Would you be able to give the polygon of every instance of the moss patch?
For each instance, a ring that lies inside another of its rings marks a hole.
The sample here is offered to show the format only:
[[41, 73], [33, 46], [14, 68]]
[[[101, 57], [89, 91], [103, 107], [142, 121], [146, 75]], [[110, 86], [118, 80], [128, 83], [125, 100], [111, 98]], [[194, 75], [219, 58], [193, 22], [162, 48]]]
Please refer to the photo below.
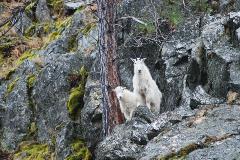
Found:
[[54, 13], [59, 15], [62, 14], [64, 8], [63, 4], [63, 0], [47, 0], [47, 4], [53, 9]]
[[71, 118], [74, 119], [75, 119], [78, 114], [83, 106], [83, 98], [85, 89], [85, 85], [88, 74], [88, 73], [84, 66], [80, 68], [79, 75], [78, 75], [80, 79], [78, 86], [71, 89], [68, 101], [67, 102], [67, 109]]
[[71, 36], [68, 42], [68, 51], [73, 52], [77, 50], [77, 44], [78, 46], [77, 42], [77, 38], [76, 40], [77, 36], [78, 35], [74, 36]]
[[32, 25], [25, 30], [24, 35], [24, 36], [29, 37], [33, 36], [35, 32], [36, 28], [36, 24], [34, 22]]
[[29, 75], [27, 77], [27, 86], [28, 88], [32, 88], [36, 80], [36, 76], [33, 74]]
[[14, 154], [13, 159], [15, 160], [19, 159], [24, 160], [43, 160], [50, 159], [51, 157], [51, 153], [47, 144], [41, 144], [30, 142], [23, 142], [20, 146], [18, 151]]
[[25, 136], [24, 140], [29, 140], [27, 141], [31, 140], [34, 140], [36, 138], [37, 134], [37, 129], [38, 131], [37, 127], [36, 122], [31, 122], [31, 123], [28, 128], [28, 132], [26, 138]]
[[4, 58], [3, 54], [0, 53], [0, 64], [1, 66], [4, 62]]
[[17, 65], [21, 65], [24, 61], [24, 60], [29, 59], [30, 60], [38, 56], [35, 54], [30, 50], [29, 50], [25, 52], [18, 58], [18, 59], [16, 63]]
[[13, 90], [16, 84], [19, 79], [20, 78], [17, 78], [14, 80], [9, 84], [8, 83], [7, 90], [7, 94], [11, 93]]
[[86, 24], [84, 28], [80, 30], [80, 32], [87, 36], [88, 34], [89, 36], [90, 31], [94, 29], [95, 27], [96, 29], [96, 23], [94, 22], [92, 23], [90, 23]]
[[37, 5], [36, 1], [32, 1], [25, 9], [25, 13], [29, 16], [27, 17], [32, 17], [32, 16], [34, 13], [34, 11]]
[[88, 148], [87, 148], [82, 140], [78, 139], [74, 141], [71, 145], [72, 150], [72, 154], [65, 159], [68, 160], [80, 160], [80, 159], [84, 160], [88, 160], [92, 159], [92, 157], [91, 153]]
[[72, 17], [69, 17], [65, 19], [58, 19], [56, 22], [47, 24], [46, 26], [45, 24], [44, 30], [46, 33], [51, 32], [45, 39], [44, 42], [45, 45], [43, 46], [45, 47], [52, 41], [58, 39], [64, 30], [70, 26], [72, 21]]

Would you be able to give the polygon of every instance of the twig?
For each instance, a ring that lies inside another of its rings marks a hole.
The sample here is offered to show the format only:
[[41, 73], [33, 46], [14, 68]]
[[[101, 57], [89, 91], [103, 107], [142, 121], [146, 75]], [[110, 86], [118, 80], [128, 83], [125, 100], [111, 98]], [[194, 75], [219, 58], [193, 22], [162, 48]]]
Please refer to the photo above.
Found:
[[185, 1], [186, 0], [182, 0], [182, 1], [184, 8], [184, 10], [186, 6]]
[[146, 26], [148, 24], [144, 22], [135, 17], [131, 16], [126, 16], [128, 17], [122, 17], [118, 19], [117, 20], [117, 21], [125, 19], [131, 19], [137, 22]]

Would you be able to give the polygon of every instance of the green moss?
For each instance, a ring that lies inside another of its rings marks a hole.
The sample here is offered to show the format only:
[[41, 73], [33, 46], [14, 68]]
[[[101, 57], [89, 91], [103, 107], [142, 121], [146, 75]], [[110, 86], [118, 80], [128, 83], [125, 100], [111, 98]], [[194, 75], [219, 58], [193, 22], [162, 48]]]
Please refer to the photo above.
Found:
[[30, 17], [32, 17], [34, 9], [35, 8], [37, 4], [35, 0], [31, 2], [25, 9], [25, 13]]
[[32, 136], [36, 135], [37, 131], [37, 127], [36, 122], [32, 122], [29, 127], [28, 139], [30, 139], [30, 137], [34, 137]]
[[0, 64], [1, 66], [4, 62], [4, 58], [3, 54], [0, 53]]
[[78, 86], [74, 88], [71, 89], [68, 101], [67, 102], [67, 109], [71, 118], [75, 119], [76, 115], [78, 115], [78, 114], [83, 106], [83, 98], [85, 89], [85, 85], [88, 74], [88, 73], [83, 65], [80, 70], [79, 73], [80, 81]]
[[34, 74], [30, 74], [32, 75], [27, 76], [27, 86], [28, 88], [32, 88], [36, 80], [36, 76]]
[[20, 78], [17, 78], [14, 80], [9, 84], [8, 83], [7, 90], [7, 94], [11, 93], [13, 90], [16, 84], [19, 79]]
[[82, 34], [83, 33], [84, 35], [88, 35], [92, 29], [93, 30], [95, 27], [96, 29], [96, 23], [90, 23], [86, 24], [86, 26], [82, 29], [80, 30]]
[[43, 160], [50, 159], [51, 157], [51, 153], [47, 144], [42, 144], [27, 142], [25, 142], [21, 144], [18, 151], [14, 154], [13, 159], [15, 160], [19, 159], [24, 160]]
[[72, 149], [72, 154], [65, 159], [68, 160], [80, 160], [80, 159], [84, 160], [88, 160], [92, 159], [92, 156], [90, 151], [89, 150], [85, 145], [83, 141], [79, 139], [75, 140], [71, 145]]
[[73, 115], [78, 109], [81, 105], [81, 101], [80, 100], [84, 93], [84, 90], [80, 87], [75, 87], [77, 88], [73, 88], [71, 89], [69, 99], [67, 103], [67, 108], [70, 115]]
[[76, 36], [71, 36], [68, 42], [68, 51], [72, 51], [73, 52], [77, 50], [77, 46], [78, 44], [77, 43]]
[[[34, 23], [29, 27], [27, 29], [24, 34], [24, 36], [29, 37], [31, 37], [35, 35], [37, 30], [41, 30], [41, 36], [51, 35], [52, 32], [56, 32], [58, 33], [59, 32], [57, 27], [60, 27], [56, 24], [60, 22], [45, 22], [43, 23]], [[57, 33], [55, 33], [53, 33], [55, 34]], [[56, 39], [55, 37], [54, 39]]]
[[28, 27], [24, 33], [24, 36], [29, 37], [33, 36], [35, 32], [36, 28], [36, 24], [34, 23], [29, 27]]
[[25, 9], [25, 13], [26, 11], [27, 13], [31, 11], [32, 11], [32, 10], [36, 4], [36, 1], [32, 1]]
[[55, 14], [61, 14], [64, 8], [63, 3], [64, 5], [63, 0], [47, 0], [48, 5], [52, 8]]
[[65, 29], [70, 27], [72, 21], [72, 17], [66, 17], [68, 18], [61, 20], [63, 19], [59, 19], [55, 22], [54, 26], [55, 30], [57, 30], [58, 33], [62, 33]]
[[59, 38], [60, 35], [59, 32], [55, 31], [56, 32], [52, 32], [49, 36], [48, 42], [49, 41], [50, 42]]
[[45, 32], [46, 34], [51, 32], [52, 24], [53, 23], [48, 23], [50, 22], [46, 23], [43, 23], [44, 34]]
[[53, 23], [49, 23], [44, 25], [44, 29], [45, 33], [47, 33], [51, 32], [47, 37], [45, 43], [44, 47], [45, 47], [52, 41], [58, 39], [64, 30], [70, 26], [72, 21], [72, 17], [69, 17], [63, 20], [60, 19]]
[[24, 60], [29, 59], [30, 60], [37, 57], [36, 53], [35, 55], [31, 50], [27, 50], [29, 51], [26, 51], [20, 56], [16, 62], [17, 65], [21, 65], [24, 61]]

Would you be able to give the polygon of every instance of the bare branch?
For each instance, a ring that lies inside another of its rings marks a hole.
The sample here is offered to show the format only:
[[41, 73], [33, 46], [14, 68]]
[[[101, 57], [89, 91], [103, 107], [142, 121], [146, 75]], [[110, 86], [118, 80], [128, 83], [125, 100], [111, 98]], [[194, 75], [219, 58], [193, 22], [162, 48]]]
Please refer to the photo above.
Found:
[[128, 17], [122, 17], [118, 19], [117, 20], [117, 21], [125, 19], [131, 19], [137, 22], [146, 26], [148, 24], [135, 17], [131, 16], [126, 16]]

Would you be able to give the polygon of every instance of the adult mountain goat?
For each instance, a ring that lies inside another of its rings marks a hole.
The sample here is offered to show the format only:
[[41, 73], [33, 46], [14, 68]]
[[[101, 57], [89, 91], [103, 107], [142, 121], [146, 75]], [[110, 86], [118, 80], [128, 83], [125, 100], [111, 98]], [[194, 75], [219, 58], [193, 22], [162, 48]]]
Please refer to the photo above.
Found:
[[130, 120], [132, 117], [133, 111], [140, 105], [144, 105], [143, 102], [143, 101], [139, 95], [134, 93], [130, 91], [124, 87], [120, 86], [119, 86], [114, 89], [114, 90], [118, 99], [118, 100], [120, 104], [120, 108], [122, 113], [123, 113], [126, 120]]
[[131, 59], [134, 63], [134, 68], [133, 85], [134, 93], [136, 94], [140, 94], [143, 99], [145, 99], [145, 102], [147, 106], [152, 112], [159, 113], [160, 111], [160, 106], [162, 98], [162, 94], [158, 87], [156, 83], [153, 79], [148, 68], [145, 64], [144, 62], [145, 58], [143, 59], [138, 58], [136, 59]]

